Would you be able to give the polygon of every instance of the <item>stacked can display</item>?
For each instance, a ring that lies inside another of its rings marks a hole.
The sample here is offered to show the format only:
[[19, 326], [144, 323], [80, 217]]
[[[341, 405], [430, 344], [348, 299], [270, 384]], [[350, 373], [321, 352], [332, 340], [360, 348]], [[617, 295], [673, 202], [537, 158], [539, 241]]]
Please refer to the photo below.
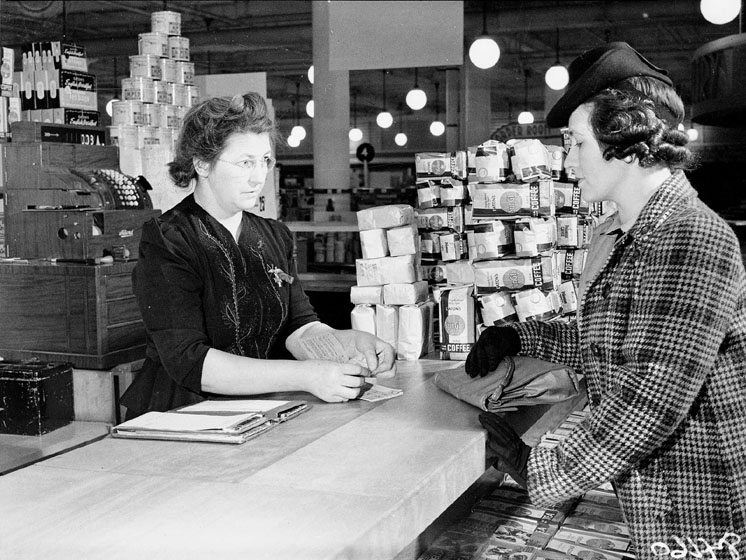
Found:
[[583, 199], [578, 184], [563, 173], [564, 150], [561, 146], [545, 145], [535, 138], [506, 143], [490, 140], [466, 150], [452, 153], [419, 153], [415, 155], [418, 196], [417, 222], [421, 238], [423, 275], [431, 284], [438, 311], [439, 350], [441, 359], [464, 360], [484, 327], [518, 321], [560, 319], [577, 311], [576, 282], [583, 268], [592, 229], [591, 208]]
[[351, 302], [355, 305], [351, 314], [352, 328], [369, 332], [391, 344], [396, 350], [398, 359], [415, 360], [432, 350], [434, 302], [429, 298], [428, 282], [421, 278], [419, 238], [414, 209], [411, 205], [389, 205], [370, 208], [357, 212], [362, 258], [356, 259], [356, 286], [351, 287]]
[[138, 54], [129, 56], [129, 77], [122, 79], [122, 101], [113, 102], [110, 135], [113, 144], [139, 149], [154, 145], [161, 145], [173, 149], [183, 118], [190, 107], [200, 100], [200, 91], [194, 83], [194, 63], [190, 61], [189, 39], [181, 35], [181, 14], [170, 11], [159, 11], [151, 14], [151, 32], [138, 34]]

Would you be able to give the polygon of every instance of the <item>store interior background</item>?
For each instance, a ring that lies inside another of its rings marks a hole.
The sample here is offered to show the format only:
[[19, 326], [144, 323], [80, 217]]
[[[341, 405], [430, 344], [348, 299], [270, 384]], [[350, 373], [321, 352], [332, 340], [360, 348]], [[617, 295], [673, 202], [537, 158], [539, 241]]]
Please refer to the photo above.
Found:
[[[713, 41], [741, 35], [743, 14], [727, 24], [716, 25], [703, 19], [699, 0], [535, 0], [486, 2], [470, 0], [457, 3], [464, 7], [457, 36], [462, 37], [463, 59], [442, 64], [407, 65], [404, 53], [401, 60], [390, 59], [390, 64], [376, 64], [376, 53], [371, 51], [371, 67], [349, 70], [349, 127], [355, 123], [364, 133], [360, 142], [347, 141], [350, 171], [349, 184], [332, 186], [343, 191], [360, 185], [348, 210], [372, 205], [415, 201], [414, 153], [460, 150], [491, 137], [502, 140], [514, 132], [519, 112], [530, 109], [536, 121], [531, 129], [520, 129], [520, 134], [535, 133], [550, 144], [558, 132], [545, 129], [543, 116], [562, 92], [553, 91], [543, 82], [547, 69], [558, 62], [566, 66], [581, 52], [609, 41], [626, 41], [669, 72], [688, 108], [686, 127], [696, 129], [699, 137], [690, 144], [702, 155], [702, 165], [690, 175], [702, 198], [723, 215], [734, 220], [746, 220], [746, 174], [742, 173], [746, 154], [746, 102], [741, 101], [740, 116], [711, 126], [693, 121], [694, 53]], [[181, 13], [182, 36], [188, 37], [196, 75], [266, 73], [267, 98], [271, 99], [282, 138], [286, 140], [293, 126], [302, 125], [308, 133], [296, 148], [283, 141], [278, 144], [280, 217], [289, 220], [318, 220], [322, 204], [313, 198], [333, 185], [319, 185], [318, 153], [314, 155], [314, 120], [305, 110], [315, 91], [308, 72], [314, 61], [313, 1], [119, 1], [1, 0], [0, 5], [0, 40], [4, 46], [19, 47], [24, 43], [62, 39], [85, 46], [90, 70], [96, 77], [102, 116], [107, 102], [119, 95], [122, 78], [128, 77], [128, 56], [137, 53], [138, 34], [150, 31], [152, 11], [169, 10]], [[468, 61], [468, 46], [485, 31], [496, 40], [502, 52], [496, 67], [481, 71]], [[373, 5], [383, 13], [397, 2], [341, 2], [359, 7], [348, 12], [351, 26], [367, 29], [360, 41], [376, 37], [381, 27], [362, 7]], [[420, 2], [408, 20], [396, 22], [396, 31], [403, 36], [417, 32], [421, 22], [438, 17], [437, 2]], [[479, 88], [482, 107], [478, 133], [469, 130], [469, 88]], [[406, 93], [417, 84], [429, 98], [424, 109], [414, 111], [405, 104]], [[377, 156], [365, 168], [354, 153], [361, 142], [373, 145]], [[375, 118], [384, 108], [393, 114], [394, 124], [386, 130], [376, 126]], [[428, 127], [436, 118], [447, 124], [445, 135], [433, 136]], [[407, 134], [407, 144], [398, 147], [393, 138], [400, 132]], [[746, 61], [732, 70], [746, 76]], [[439, 22], [447, 31], [452, 22]]]

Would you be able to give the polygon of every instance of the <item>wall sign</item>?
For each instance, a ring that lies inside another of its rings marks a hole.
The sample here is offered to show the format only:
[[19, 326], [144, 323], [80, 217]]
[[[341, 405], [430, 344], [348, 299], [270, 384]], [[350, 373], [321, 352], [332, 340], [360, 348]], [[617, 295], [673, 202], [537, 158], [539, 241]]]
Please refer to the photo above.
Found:
[[357, 159], [363, 162], [370, 162], [374, 159], [375, 155], [375, 150], [373, 146], [369, 143], [362, 143], [356, 148], [356, 153]]

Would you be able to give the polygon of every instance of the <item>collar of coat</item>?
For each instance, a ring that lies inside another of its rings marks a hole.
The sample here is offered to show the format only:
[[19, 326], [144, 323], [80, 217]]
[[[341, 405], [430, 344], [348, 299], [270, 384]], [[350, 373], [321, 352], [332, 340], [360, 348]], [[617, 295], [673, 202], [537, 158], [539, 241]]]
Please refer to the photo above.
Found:
[[645, 205], [637, 219], [626, 234], [622, 233], [618, 212], [611, 215], [597, 228], [597, 233], [601, 235], [617, 235], [617, 241], [624, 239], [627, 244], [634, 240], [642, 241], [679, 208], [697, 195], [695, 190], [690, 184], [683, 171], [677, 170], [658, 188]]

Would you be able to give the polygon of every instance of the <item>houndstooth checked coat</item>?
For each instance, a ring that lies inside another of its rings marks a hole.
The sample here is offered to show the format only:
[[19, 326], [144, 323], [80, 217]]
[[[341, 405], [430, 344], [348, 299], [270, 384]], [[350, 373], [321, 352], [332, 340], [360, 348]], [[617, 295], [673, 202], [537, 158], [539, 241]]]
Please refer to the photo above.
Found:
[[[738, 536], [727, 538], [731, 544], [741, 538], [737, 550], [744, 558], [746, 539], [746, 277], [737, 239], [729, 226], [700, 201], [683, 173], [677, 171], [651, 198], [630, 230], [615, 242], [606, 261], [593, 276], [588, 277], [576, 323], [531, 322], [516, 324], [522, 342], [522, 353], [573, 366], [586, 375], [591, 414], [557, 449], [534, 448], [529, 459], [529, 492], [535, 503], [549, 506], [577, 496], [607, 480], [614, 482], [639, 558], [652, 558], [667, 551], [656, 543], [665, 543], [671, 551], [682, 550], [675, 537], [687, 542], [687, 537], [704, 548], [703, 539], [713, 546], [728, 532]], [[732, 558], [727, 546], [716, 552], [718, 558]]]

